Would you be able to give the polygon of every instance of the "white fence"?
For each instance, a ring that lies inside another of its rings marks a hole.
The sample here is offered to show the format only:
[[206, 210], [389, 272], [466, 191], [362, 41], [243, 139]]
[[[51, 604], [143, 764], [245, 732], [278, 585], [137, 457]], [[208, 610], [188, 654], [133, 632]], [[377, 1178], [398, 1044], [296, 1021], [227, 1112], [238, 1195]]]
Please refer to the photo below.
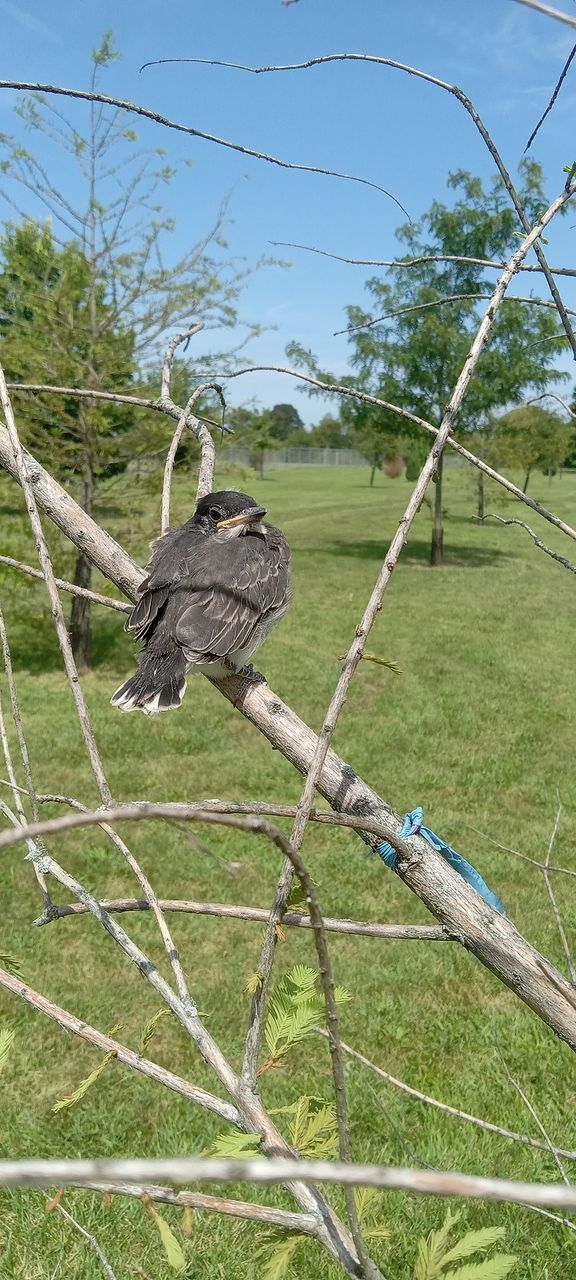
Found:
[[[264, 466], [266, 470], [285, 466], [304, 465], [340, 466], [345, 465], [367, 465], [366, 460], [358, 451], [346, 448], [325, 448], [301, 446], [299, 447], [285, 447], [266, 451], [264, 457]], [[254, 466], [254, 453], [248, 448], [241, 445], [232, 445], [226, 449], [226, 459], [235, 464], [246, 466]]]

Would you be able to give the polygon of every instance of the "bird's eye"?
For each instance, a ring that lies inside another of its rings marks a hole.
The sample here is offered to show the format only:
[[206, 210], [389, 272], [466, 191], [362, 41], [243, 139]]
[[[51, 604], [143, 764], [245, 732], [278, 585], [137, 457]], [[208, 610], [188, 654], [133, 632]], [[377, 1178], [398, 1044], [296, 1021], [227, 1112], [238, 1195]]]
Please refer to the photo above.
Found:
[[214, 507], [210, 509], [209, 514], [213, 521], [217, 523], [222, 517], [222, 511], [218, 508]]

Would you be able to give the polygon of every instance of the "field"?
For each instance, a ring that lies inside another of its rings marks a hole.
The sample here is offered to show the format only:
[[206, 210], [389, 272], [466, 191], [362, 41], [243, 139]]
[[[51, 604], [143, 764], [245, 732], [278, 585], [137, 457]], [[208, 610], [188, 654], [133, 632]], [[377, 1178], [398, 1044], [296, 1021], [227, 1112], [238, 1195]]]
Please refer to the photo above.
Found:
[[[423, 507], [370, 638], [368, 649], [399, 664], [401, 675], [371, 663], [361, 664], [336, 733], [335, 748], [401, 813], [421, 803], [429, 825], [477, 865], [522, 932], [562, 968], [566, 964], [540, 871], [497, 845], [543, 858], [560, 796], [564, 808], [553, 861], [575, 870], [576, 776], [573, 765], [574, 685], [574, 576], [537, 550], [523, 528], [474, 525], [474, 479], [459, 467], [446, 468], [446, 566], [429, 570], [430, 513]], [[342, 1010], [343, 1038], [387, 1071], [449, 1104], [537, 1137], [535, 1122], [505, 1072], [499, 1051], [554, 1141], [576, 1149], [574, 1058], [566, 1046], [458, 945], [332, 937], [334, 973], [354, 997]], [[379, 477], [370, 490], [367, 469], [296, 468], [273, 472], [260, 481], [237, 474], [217, 479], [252, 491], [293, 545], [294, 607], [258, 659], [272, 686], [310, 725], [319, 727], [346, 650], [411, 487], [406, 481]], [[99, 1055], [11, 997], [0, 995], [0, 1025], [15, 1028], [16, 1040], [2, 1077], [0, 1156], [169, 1155], [203, 1151], [224, 1126], [114, 1062], [82, 1102], [54, 1116], [50, 1109], [97, 1065]], [[296, 802], [300, 777], [202, 678], [192, 683], [180, 713], [152, 720], [119, 714], [108, 705], [111, 692], [133, 666], [133, 648], [118, 614], [95, 610], [95, 666], [84, 686], [113, 794], [119, 799], [190, 800], [213, 796]], [[151, 990], [87, 916], [33, 929], [40, 905], [31, 870], [18, 848], [2, 855], [2, 951], [18, 957], [25, 981], [105, 1032], [120, 1023], [119, 1038], [136, 1047], [143, 1024], [158, 1007]], [[431, 1110], [351, 1064], [348, 1079], [355, 1159], [554, 1181], [560, 1176], [551, 1158]], [[93, 804], [96, 798], [41, 588], [9, 570], [0, 570], [2, 591], [37, 786]], [[205, 853], [172, 825], [131, 826], [128, 837], [159, 895], [268, 906], [279, 863], [266, 843], [211, 829]], [[249, 1001], [244, 985], [257, 964], [261, 925], [174, 915], [170, 921], [200, 1010], [235, 1064], [240, 1062]], [[394, 922], [430, 921], [419, 901], [353, 836], [314, 826], [303, 846], [326, 914]], [[0, 1269], [1, 1280], [97, 1280], [103, 1273], [96, 1256], [56, 1213], [47, 1214], [41, 1192], [1, 1196]], [[63, 1200], [100, 1242], [119, 1280], [134, 1276], [165, 1280], [170, 1276], [155, 1227], [144, 1206], [116, 1197], [107, 1208], [97, 1196], [70, 1191]], [[463, 1204], [459, 1229], [504, 1224], [506, 1251], [519, 1256], [513, 1280], [557, 1280], [572, 1273], [576, 1251], [574, 1233], [526, 1209]], [[263, 1264], [253, 1258], [257, 1229], [197, 1214], [186, 1250], [189, 1280], [260, 1277]], [[412, 1280], [418, 1237], [441, 1224], [448, 1204], [396, 1194], [382, 1197], [379, 1214], [391, 1234], [372, 1249], [389, 1280]], [[115, 850], [95, 828], [60, 839], [60, 861], [103, 896], [133, 895], [134, 885]], [[312, 1036], [261, 1083], [269, 1107], [282, 1107], [304, 1093], [331, 1097], [331, 1081], [326, 1043]], [[102, 497], [101, 520], [141, 562], [156, 528], [157, 494], [116, 481]], [[168, 1017], [160, 1021], [149, 1055], [199, 1084], [213, 1086], [179, 1027]], [[1, 480], [2, 551], [36, 563], [15, 485]], [[566, 474], [551, 481], [534, 476], [534, 495], [575, 524], [576, 476]], [[279, 948], [278, 973], [301, 961], [316, 963], [311, 935], [293, 929]], [[320, 1251], [304, 1244], [295, 1255], [290, 1274], [299, 1278], [336, 1276]], [[134, 913], [123, 922], [165, 970], [152, 921]], [[554, 880], [568, 936], [575, 936], [574, 880], [558, 875]], [[531, 513], [526, 518], [545, 541], [576, 561], [572, 545]], [[172, 522], [190, 514], [192, 481], [179, 471]], [[69, 573], [72, 559], [53, 534], [57, 571]], [[516, 504], [503, 508], [491, 492], [486, 510], [522, 517]], [[163, 1215], [180, 1235], [179, 1212], [164, 1207]], [[291, 1208], [280, 1190], [267, 1196]]]

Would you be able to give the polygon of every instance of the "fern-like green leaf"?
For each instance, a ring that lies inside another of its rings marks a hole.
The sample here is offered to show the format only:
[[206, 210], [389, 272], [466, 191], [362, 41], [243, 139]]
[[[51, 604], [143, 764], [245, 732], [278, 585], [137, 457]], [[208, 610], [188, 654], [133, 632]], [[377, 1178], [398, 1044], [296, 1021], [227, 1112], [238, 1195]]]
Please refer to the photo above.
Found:
[[486, 1259], [478, 1263], [468, 1264], [458, 1269], [443, 1273], [442, 1280], [505, 1280], [518, 1261], [517, 1257], [512, 1255], [497, 1254], [490, 1259]]
[[145, 1023], [141, 1033], [138, 1052], [141, 1057], [145, 1056], [146, 1052], [161, 1019], [169, 1013], [169, 1009], [161, 1009]]
[[202, 1153], [207, 1156], [238, 1158], [251, 1158], [258, 1154], [261, 1141], [261, 1134], [257, 1133], [246, 1134], [234, 1130], [220, 1134], [211, 1145]]
[[181, 1246], [179, 1242], [166, 1221], [155, 1208], [152, 1217], [158, 1229], [168, 1264], [174, 1271], [182, 1271], [186, 1265], [186, 1260]]
[[15, 1038], [15, 1031], [9, 1028], [0, 1029], [0, 1073], [4, 1067], [11, 1048]]
[[260, 1247], [256, 1250], [255, 1257], [260, 1265], [257, 1273], [262, 1280], [284, 1280], [296, 1249], [305, 1238], [302, 1234], [288, 1233], [278, 1230], [267, 1233]]
[[261, 986], [262, 984], [262, 975], [259, 971], [249, 972], [246, 978], [244, 989], [244, 994], [249, 995], [254, 995]]
[[0, 966], [13, 976], [18, 978], [22, 978], [21, 961], [12, 955], [5, 953], [0, 953]]
[[310, 993], [314, 990], [317, 978], [317, 972], [308, 965], [299, 964], [294, 966], [286, 975], [286, 982], [291, 986]]
[[331, 1104], [326, 1104], [323, 1100], [304, 1096], [298, 1100], [294, 1121], [290, 1127], [290, 1135], [293, 1144], [305, 1158], [329, 1158], [337, 1154], [338, 1144], [335, 1109]]
[[469, 1257], [475, 1253], [484, 1252], [504, 1237], [506, 1228], [496, 1226], [469, 1232], [465, 1236], [449, 1249], [442, 1259], [442, 1267], [445, 1268], [450, 1263]]
[[341, 1005], [350, 1002], [353, 998], [352, 994], [345, 988], [339, 985], [335, 986], [334, 993], [336, 1004]]
[[442, 1259], [447, 1247], [449, 1236], [453, 1227], [459, 1220], [461, 1216], [460, 1212], [453, 1215], [448, 1211], [445, 1221], [439, 1230], [431, 1232], [427, 1239], [419, 1238], [418, 1255], [414, 1275], [414, 1280], [435, 1280], [442, 1268]]
[[64, 1109], [72, 1106], [79, 1102], [96, 1082], [102, 1074], [108, 1065], [115, 1057], [115, 1052], [111, 1051], [105, 1056], [96, 1068], [84, 1079], [73, 1093], [69, 1095], [65, 1095], [56, 1101], [52, 1108], [52, 1113], [56, 1113]]

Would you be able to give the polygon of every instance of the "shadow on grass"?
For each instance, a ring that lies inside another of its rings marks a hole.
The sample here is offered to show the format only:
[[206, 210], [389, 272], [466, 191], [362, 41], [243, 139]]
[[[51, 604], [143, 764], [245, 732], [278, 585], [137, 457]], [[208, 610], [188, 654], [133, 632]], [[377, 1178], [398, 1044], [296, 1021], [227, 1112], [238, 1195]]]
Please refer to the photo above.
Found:
[[[33, 674], [40, 674], [63, 670], [62, 656], [54, 631], [53, 623], [49, 613], [35, 620], [34, 626], [25, 625], [20, 618], [9, 627], [12, 663], [15, 670], [25, 670]], [[136, 664], [137, 648], [123, 632], [123, 616], [118, 614], [103, 618], [102, 612], [95, 609], [92, 630], [92, 670], [107, 666], [115, 666], [121, 671], [125, 668], [128, 675]]]
[[[518, 558], [512, 553], [486, 546], [460, 544], [452, 549], [449, 544], [445, 546], [443, 567], [447, 569], [462, 567], [485, 567], [499, 565]], [[382, 560], [389, 544], [389, 540], [362, 540], [327, 544], [323, 549], [328, 555], [338, 555], [366, 560]], [[404, 565], [428, 565], [430, 561], [430, 539], [411, 539], [402, 552], [399, 561]], [[299, 548], [299, 554], [305, 554], [307, 549]]]

